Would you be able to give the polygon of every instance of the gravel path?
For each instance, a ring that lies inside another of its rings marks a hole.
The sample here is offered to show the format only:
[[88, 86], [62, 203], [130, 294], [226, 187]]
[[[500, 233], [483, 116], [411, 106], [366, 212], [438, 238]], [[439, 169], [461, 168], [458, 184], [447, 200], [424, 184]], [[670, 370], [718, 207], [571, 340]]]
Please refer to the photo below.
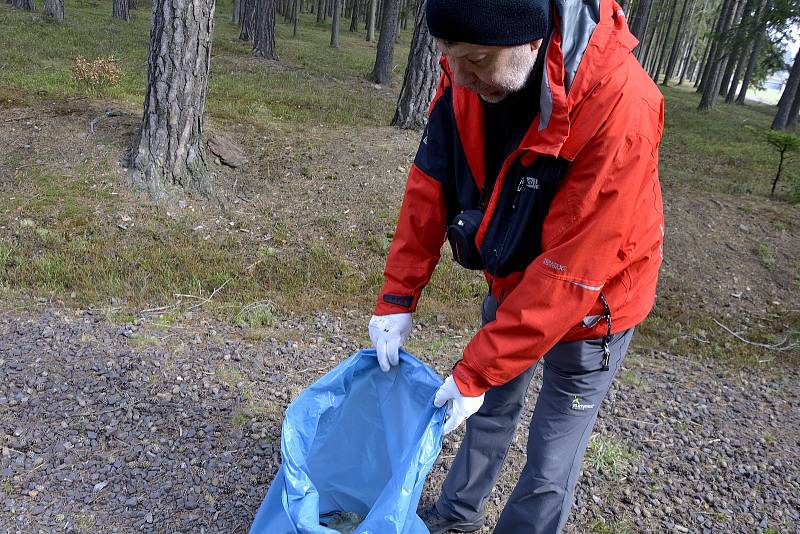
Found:
[[[0, 318], [0, 532], [245, 532], [278, 466], [280, 425], [284, 408], [301, 389], [365, 342], [362, 318], [318, 316], [305, 322], [290, 316], [274, 327], [273, 336], [254, 341], [237, 328], [195, 318], [173, 326], [113, 324], [101, 312], [64, 310], [42, 305], [33, 309], [6, 311]], [[800, 533], [800, 393], [798, 372], [784, 367], [736, 370], [715, 362], [694, 362], [662, 353], [642, 355], [633, 353], [605, 404], [579, 486], [576, 505], [567, 532], [760, 532]], [[487, 512], [493, 524], [524, 458], [525, 430], [519, 433]], [[423, 501], [431, 501], [458, 443], [449, 439], [429, 479]], [[422, 341], [451, 333], [443, 325], [418, 329], [415, 334]], [[432, 361], [441, 375], [449, 368], [450, 361]]]

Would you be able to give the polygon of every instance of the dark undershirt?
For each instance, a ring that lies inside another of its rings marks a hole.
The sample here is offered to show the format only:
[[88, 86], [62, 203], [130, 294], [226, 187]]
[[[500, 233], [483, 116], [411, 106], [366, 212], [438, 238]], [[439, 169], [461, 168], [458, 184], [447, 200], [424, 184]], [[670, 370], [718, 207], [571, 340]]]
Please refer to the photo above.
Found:
[[517, 92], [509, 95], [499, 103], [491, 103], [483, 101], [485, 120], [484, 138], [485, 152], [485, 166], [486, 178], [483, 198], [488, 199], [491, 195], [491, 191], [503, 164], [507, 156], [516, 149], [539, 111], [539, 99], [543, 68], [543, 53], [538, 57], [533, 70], [524, 88]]

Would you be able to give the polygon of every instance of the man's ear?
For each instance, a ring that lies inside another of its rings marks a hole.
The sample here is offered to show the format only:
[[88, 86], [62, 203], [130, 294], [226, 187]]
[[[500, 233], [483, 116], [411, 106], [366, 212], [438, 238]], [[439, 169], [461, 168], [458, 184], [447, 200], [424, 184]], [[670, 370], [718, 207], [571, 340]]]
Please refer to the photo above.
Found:
[[533, 51], [538, 51], [543, 43], [543, 39], [539, 39], [530, 43], [531, 49]]

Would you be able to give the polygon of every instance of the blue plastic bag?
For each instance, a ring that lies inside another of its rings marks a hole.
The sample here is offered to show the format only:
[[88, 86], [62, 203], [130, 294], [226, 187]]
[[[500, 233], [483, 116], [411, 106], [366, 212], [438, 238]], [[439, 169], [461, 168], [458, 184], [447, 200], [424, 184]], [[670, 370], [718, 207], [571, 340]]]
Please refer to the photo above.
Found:
[[408, 353], [401, 351], [399, 365], [386, 373], [380, 370], [374, 350], [363, 350], [350, 357], [301, 393], [287, 408], [282, 428], [282, 464], [251, 526], [250, 534], [334, 534], [338, 531], [320, 525], [320, 516], [333, 512], [353, 512], [364, 518], [353, 534], [430, 534], [416, 512], [425, 478], [441, 449], [445, 408], [435, 409], [432, 398], [443, 381], [432, 369]]

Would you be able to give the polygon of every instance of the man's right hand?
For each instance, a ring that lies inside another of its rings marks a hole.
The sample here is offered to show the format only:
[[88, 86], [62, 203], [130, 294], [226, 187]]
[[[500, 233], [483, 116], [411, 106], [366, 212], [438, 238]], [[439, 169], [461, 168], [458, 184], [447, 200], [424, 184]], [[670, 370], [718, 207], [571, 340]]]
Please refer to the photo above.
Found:
[[371, 340], [376, 350], [380, 368], [385, 372], [389, 371], [390, 367], [399, 364], [399, 349], [405, 343], [411, 330], [412, 322], [411, 313], [401, 313], [378, 316], [374, 315], [370, 320], [368, 329]]

